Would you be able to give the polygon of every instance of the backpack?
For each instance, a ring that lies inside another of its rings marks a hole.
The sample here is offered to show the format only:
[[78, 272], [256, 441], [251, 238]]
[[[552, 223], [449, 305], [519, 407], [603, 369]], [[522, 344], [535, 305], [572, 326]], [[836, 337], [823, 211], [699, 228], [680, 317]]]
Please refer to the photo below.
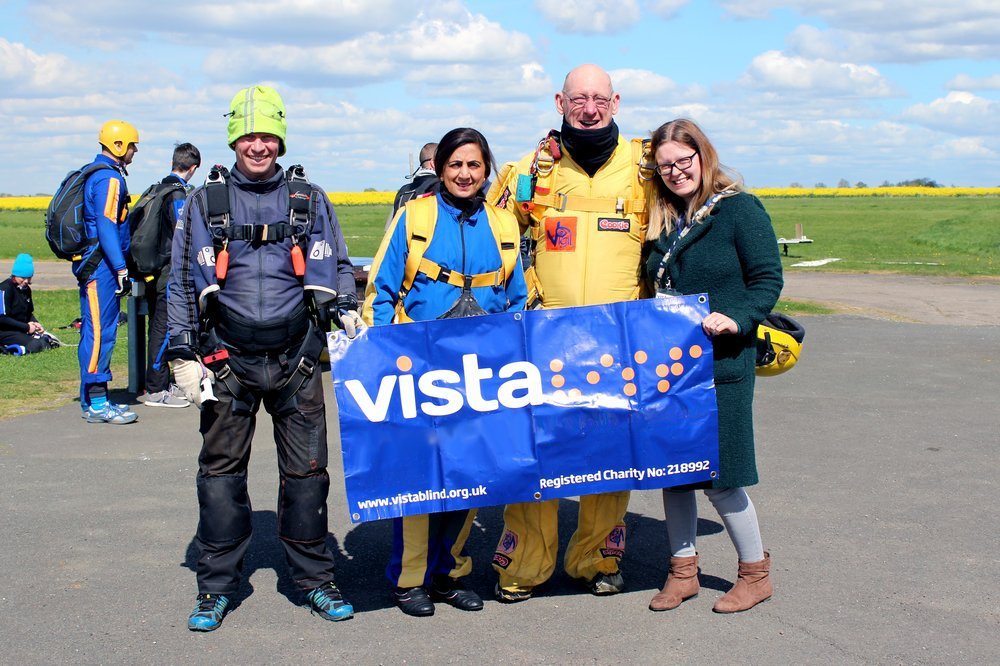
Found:
[[[101, 169], [115, 169], [111, 165], [97, 162], [69, 172], [60, 185], [50, 202], [45, 215], [45, 236], [53, 253], [58, 258], [71, 261], [80, 260], [88, 248], [98, 244], [98, 239], [87, 239], [84, 228], [84, 193], [85, 185], [90, 176]], [[77, 276], [81, 282], [87, 281], [102, 259], [102, 255], [98, 247], [92, 254]]]
[[131, 255], [138, 272], [145, 274], [155, 274], [163, 268], [169, 260], [169, 235], [164, 234], [163, 223], [166, 207], [172, 204], [175, 193], [184, 193], [185, 188], [180, 182], [175, 181], [168, 183], [155, 183], [145, 190], [127, 217], [131, 238]]

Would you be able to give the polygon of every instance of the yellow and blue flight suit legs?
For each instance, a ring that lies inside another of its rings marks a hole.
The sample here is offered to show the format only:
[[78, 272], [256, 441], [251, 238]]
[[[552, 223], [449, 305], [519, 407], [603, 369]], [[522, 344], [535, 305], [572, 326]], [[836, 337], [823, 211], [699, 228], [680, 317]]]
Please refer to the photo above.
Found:
[[402, 517], [393, 520], [393, 548], [385, 573], [392, 584], [401, 588], [425, 587], [430, 586], [435, 576], [447, 576], [455, 580], [468, 575], [472, 569], [472, 560], [465, 548], [477, 511], [473, 509]]
[[[558, 548], [558, 517], [559, 499], [509, 505], [504, 510], [505, 528], [493, 558], [493, 566], [499, 575], [499, 587], [510, 593], [531, 593], [532, 589], [548, 580], [554, 572]], [[581, 497], [579, 503], [578, 526], [569, 543], [564, 558], [564, 568], [571, 577], [590, 580], [600, 573], [611, 574], [618, 572], [625, 545], [625, 527], [623, 521], [629, 498], [628, 490]]]
[[580, 497], [577, 529], [570, 539], [564, 558], [564, 568], [569, 576], [588, 581], [600, 573], [613, 574], [619, 571], [619, 563], [625, 549], [625, 527], [623, 521], [631, 494], [628, 490]]
[[91, 279], [79, 287], [81, 317], [80, 342], [78, 349], [81, 383], [80, 393], [81, 405], [85, 410], [90, 404], [89, 389], [93, 386], [105, 386], [112, 379], [111, 368], [111, 358], [115, 343], [120, 311], [120, 300], [116, 292], [118, 287], [117, 276], [102, 264], [95, 271]]
[[549, 579], [555, 568], [558, 549], [558, 519], [559, 499], [536, 502], [507, 505], [504, 511], [505, 528], [493, 558], [493, 566], [499, 575], [499, 586], [506, 591], [530, 593], [533, 588]]

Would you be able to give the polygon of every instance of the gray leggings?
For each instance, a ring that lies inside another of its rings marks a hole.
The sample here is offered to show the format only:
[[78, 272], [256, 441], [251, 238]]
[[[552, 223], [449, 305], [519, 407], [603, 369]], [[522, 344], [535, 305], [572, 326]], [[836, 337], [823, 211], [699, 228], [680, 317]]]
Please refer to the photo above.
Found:
[[[754, 506], [743, 487], [727, 489], [708, 489], [704, 492], [719, 514], [742, 562], [758, 562], [764, 558], [764, 554], [758, 521]], [[663, 500], [670, 550], [673, 557], [689, 557], [696, 554], [697, 506], [695, 490], [677, 491], [663, 489]]]

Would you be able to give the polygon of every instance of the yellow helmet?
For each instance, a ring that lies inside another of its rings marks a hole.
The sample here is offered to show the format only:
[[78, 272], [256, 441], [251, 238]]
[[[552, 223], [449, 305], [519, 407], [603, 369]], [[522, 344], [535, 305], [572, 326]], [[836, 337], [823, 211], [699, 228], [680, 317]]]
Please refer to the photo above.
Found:
[[[122, 157], [126, 154], [129, 144], [139, 144], [139, 135], [137, 130], [134, 126], [127, 122], [119, 120], [109, 120], [102, 125], [99, 134], [99, 143], [116, 157]], [[115, 145], [120, 142], [120, 146]]]
[[240, 90], [232, 99], [228, 119], [228, 143], [232, 148], [237, 139], [248, 134], [261, 133], [271, 134], [278, 137], [280, 141], [279, 156], [284, 156], [287, 125], [284, 103], [277, 91], [270, 87], [257, 85]]
[[757, 339], [756, 375], [761, 376], [772, 376], [780, 374], [792, 368], [800, 356], [805, 333], [804, 327], [792, 318], [777, 312], [771, 312], [758, 327]]

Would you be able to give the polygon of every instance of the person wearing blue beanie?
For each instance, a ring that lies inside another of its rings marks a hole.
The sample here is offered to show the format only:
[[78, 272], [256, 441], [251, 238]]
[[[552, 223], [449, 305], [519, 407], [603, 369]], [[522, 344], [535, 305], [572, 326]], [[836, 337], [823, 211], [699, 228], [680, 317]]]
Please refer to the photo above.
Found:
[[21, 253], [15, 258], [10, 277], [0, 283], [0, 353], [19, 355], [43, 351], [59, 345], [45, 331], [44, 327], [35, 319], [30, 283], [34, 273], [34, 266], [32, 256], [26, 253]]
[[21, 253], [16, 256], [11, 272], [11, 276], [30, 279], [34, 274], [34, 265], [32, 255], [25, 253]]

